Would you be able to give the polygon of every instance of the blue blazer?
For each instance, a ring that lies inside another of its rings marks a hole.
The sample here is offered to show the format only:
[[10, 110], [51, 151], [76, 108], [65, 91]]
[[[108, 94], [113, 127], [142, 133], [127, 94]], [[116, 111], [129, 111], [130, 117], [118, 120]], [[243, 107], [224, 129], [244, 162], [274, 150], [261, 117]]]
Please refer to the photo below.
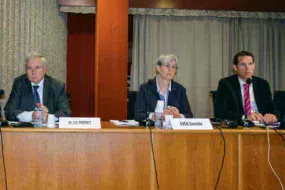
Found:
[[[215, 105], [215, 118], [234, 120], [239, 122], [244, 114], [244, 110], [242, 101], [242, 97], [240, 85], [238, 78], [238, 75], [233, 75], [228, 77], [227, 77], [220, 80], [216, 94]], [[259, 111], [262, 115], [269, 113], [273, 114], [279, 117], [279, 113], [276, 108], [274, 101], [273, 101], [269, 85], [267, 81], [261, 78], [253, 76], [252, 78], [253, 90], [256, 103], [257, 107]]]
[[[157, 102], [160, 98], [158, 93], [157, 90], [156, 79], [154, 78], [150, 84], [146, 83], [145, 83], [140, 86], [136, 101], [135, 108], [135, 119], [138, 120], [145, 120], [147, 117], [147, 108], [149, 105], [149, 112], [154, 112]], [[192, 118], [193, 114], [190, 107], [186, 93], [186, 89], [181, 85], [175, 81], [171, 81], [171, 91], [169, 92], [168, 103], [169, 106], [173, 106], [177, 108], [179, 110], [180, 114], [182, 114], [187, 118]], [[148, 88], [149, 90], [149, 103], [148, 100]]]
[[[17, 115], [25, 111], [34, 111], [33, 103], [34, 105], [34, 100], [32, 86], [26, 74], [23, 74], [15, 79], [10, 96], [5, 108], [6, 119], [10, 121], [17, 121]], [[49, 113], [53, 114], [57, 117], [71, 116], [70, 102], [65, 92], [65, 84], [45, 74], [44, 82], [43, 97], [43, 104], [49, 109]]]

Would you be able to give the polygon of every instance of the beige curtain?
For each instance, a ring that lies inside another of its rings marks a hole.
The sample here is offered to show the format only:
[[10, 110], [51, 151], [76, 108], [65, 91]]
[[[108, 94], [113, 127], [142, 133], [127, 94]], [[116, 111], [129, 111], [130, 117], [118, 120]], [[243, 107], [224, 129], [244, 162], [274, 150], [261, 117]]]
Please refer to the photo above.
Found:
[[48, 74], [62, 81], [66, 81], [66, 55], [67, 21], [66, 13], [62, 13], [59, 11], [58, 2], [55, 0], [12, 0], [14, 1], [6, 0], [0, 0], [0, 89], [4, 89], [7, 97], [10, 93], [14, 78], [24, 73], [25, 71], [24, 65], [25, 65], [24, 59], [26, 54], [32, 51], [37, 51], [42, 52], [43, 56], [47, 59]]
[[179, 68], [175, 80], [182, 84], [186, 88], [189, 101], [195, 117], [212, 117], [212, 105], [210, 104], [209, 93], [210, 90], [216, 90], [218, 82], [221, 78], [232, 74], [232, 59], [235, 53], [241, 50], [247, 50], [254, 53], [257, 62], [256, 75], [267, 79], [270, 83], [273, 90], [280, 89], [285, 89], [284, 70], [285, 72], [285, 58], [282, 53], [285, 49], [285, 24], [284, 20], [278, 19], [259, 19], [233, 18], [174, 16], [166, 16], [134, 15], [134, 22], [133, 54], [131, 80], [131, 90], [137, 90], [140, 84], [155, 76], [155, 63], [158, 56], [162, 53], [173, 53], [177, 55], [179, 60]]

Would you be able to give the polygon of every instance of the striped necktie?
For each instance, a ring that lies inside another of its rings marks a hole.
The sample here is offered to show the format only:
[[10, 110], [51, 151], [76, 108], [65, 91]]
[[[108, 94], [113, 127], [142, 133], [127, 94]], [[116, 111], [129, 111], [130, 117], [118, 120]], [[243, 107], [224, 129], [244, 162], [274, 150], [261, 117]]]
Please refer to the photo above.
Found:
[[250, 114], [251, 112], [250, 96], [249, 91], [249, 85], [247, 84], [243, 84], [244, 88], [244, 110], [246, 115]]
[[38, 85], [34, 85], [33, 87], [34, 93], [33, 92], [34, 100], [34, 108], [36, 105], [36, 103], [41, 103], [39, 95], [37, 89], [40, 87]]

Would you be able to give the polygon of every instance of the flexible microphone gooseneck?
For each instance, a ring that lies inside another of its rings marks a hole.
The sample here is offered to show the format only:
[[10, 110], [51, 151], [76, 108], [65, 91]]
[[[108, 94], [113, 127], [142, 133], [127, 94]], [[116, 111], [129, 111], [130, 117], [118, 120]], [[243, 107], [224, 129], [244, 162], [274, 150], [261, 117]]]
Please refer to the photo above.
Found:
[[215, 119], [211, 119], [211, 123], [214, 125], [217, 125], [221, 127], [222, 128], [236, 128], [238, 127], [238, 123], [235, 121], [225, 119], [213, 118]]
[[148, 87], [147, 92], [147, 101], [146, 118], [146, 127], [148, 127], [150, 132], [150, 141], [152, 153], [154, 167], [156, 179], [156, 183], [157, 187], [158, 190], [160, 189], [159, 185], [157, 169], [156, 164], [156, 162], [154, 150], [153, 140], [152, 136], [151, 121], [149, 117], [150, 110], [149, 112], [150, 106], [150, 87], [153, 81], [152, 79], [149, 79], [147, 83]]
[[5, 121], [5, 116], [4, 109], [2, 104], [3, 104], [2, 102], [5, 97], [5, 91], [2, 89], [0, 89], [0, 109], [1, 107], [0, 111], [1, 115], [0, 122], [0, 132], [1, 140], [1, 144], [2, 152], [1, 150], [2, 158], [4, 172], [5, 184], [5, 186], [6, 190], [8, 190], [7, 178], [6, 169], [5, 161], [4, 150], [4, 145], [2, 131], [1, 127], [3, 126], [7, 126], [9, 122]]
[[149, 116], [150, 110], [149, 112], [150, 106], [150, 86], [152, 83], [152, 79], [149, 79], [147, 83], [148, 87], [147, 92], [147, 102], [146, 117], [146, 127], [150, 127], [151, 122]]
[[5, 115], [4, 111], [4, 108], [3, 101], [5, 98], [5, 91], [2, 89], [0, 89], [0, 127], [8, 126], [8, 121], [7, 123]]
[[0, 89], [0, 99], [2, 99], [3, 95], [4, 97], [5, 91], [3, 89]]
[[246, 82], [249, 86], [252, 82], [252, 79], [251, 78], [247, 78]]
[[0, 112], [0, 120], [5, 120], [4, 115], [5, 115], [4, 112], [2, 103], [2, 99], [6, 98], [5, 97], [4, 93], [5, 95], [5, 91], [2, 89], [0, 89], [0, 109], [1, 107]]

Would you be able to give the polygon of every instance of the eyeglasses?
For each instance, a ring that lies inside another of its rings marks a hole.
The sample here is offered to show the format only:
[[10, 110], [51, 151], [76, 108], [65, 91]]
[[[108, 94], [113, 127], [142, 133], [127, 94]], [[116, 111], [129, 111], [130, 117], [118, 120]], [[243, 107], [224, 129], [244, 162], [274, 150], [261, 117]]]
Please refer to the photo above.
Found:
[[163, 66], [167, 68], [169, 71], [171, 67], [173, 70], [178, 70], [178, 67], [176, 65], [172, 65], [172, 66], [169, 64], [164, 64], [160, 65]]
[[242, 68], [245, 68], [247, 64], [248, 68], [249, 67], [253, 66], [255, 64], [252, 62], [248, 63], [238, 63], [238, 66]]
[[26, 70], [31, 71], [33, 70], [38, 71], [42, 69], [42, 66], [37, 66], [33, 68], [29, 66], [28, 67], [27, 65]]

